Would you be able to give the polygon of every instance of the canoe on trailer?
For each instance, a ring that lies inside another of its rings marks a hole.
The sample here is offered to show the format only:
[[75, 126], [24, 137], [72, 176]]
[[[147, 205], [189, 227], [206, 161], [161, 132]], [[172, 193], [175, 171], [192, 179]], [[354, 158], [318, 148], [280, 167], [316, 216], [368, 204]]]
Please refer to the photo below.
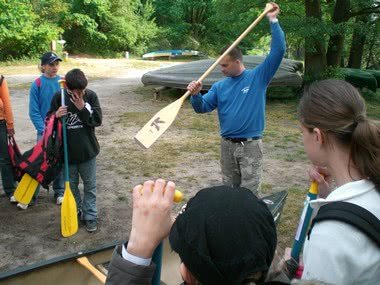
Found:
[[[74, 285], [98, 285], [103, 283], [96, 278], [90, 271], [78, 263], [77, 259], [83, 257], [87, 257], [91, 264], [105, 277], [107, 274], [110, 260], [115, 246], [122, 243], [122, 241], [116, 241], [92, 250], [88, 250], [59, 257], [17, 268], [11, 271], [0, 273], [0, 284], [5, 285], [35, 284]], [[162, 275], [162, 284], [178, 284], [180, 277], [178, 271], [178, 266], [180, 261], [178, 256], [170, 250], [167, 241], [165, 241], [164, 248]], [[283, 191], [264, 197], [263, 200], [267, 205], [273, 216], [276, 224], [279, 223], [287, 195], [287, 191]]]
[[[143, 75], [141, 80], [144, 85], [156, 85], [180, 89], [185, 89], [190, 82], [201, 77], [204, 73], [215, 61], [215, 59], [206, 59], [172, 66], [148, 72]], [[302, 76], [303, 66], [302, 62], [288, 59], [283, 59], [278, 70], [277, 71], [269, 86], [287, 86], [300, 88], [302, 85]], [[203, 90], [209, 90], [212, 84], [224, 78], [224, 75], [221, 73], [220, 66], [217, 66], [203, 82]], [[243, 59], [244, 64], [247, 69], [253, 69], [263, 61], [266, 58], [262, 56], [244, 56]]]
[[144, 54], [142, 57], [144, 58], [142, 59], [153, 59], [163, 57], [175, 58], [176, 57], [189, 57], [198, 56], [201, 54], [197, 51], [193, 50], [159, 50], [161, 51], [156, 51]]

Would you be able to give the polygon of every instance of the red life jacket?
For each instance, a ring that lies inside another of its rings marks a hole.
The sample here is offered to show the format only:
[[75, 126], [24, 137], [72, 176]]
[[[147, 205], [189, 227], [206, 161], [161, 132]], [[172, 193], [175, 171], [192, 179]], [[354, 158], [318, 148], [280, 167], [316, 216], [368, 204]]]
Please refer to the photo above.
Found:
[[62, 138], [62, 124], [60, 119], [56, 118], [54, 114], [48, 114], [45, 120], [45, 129], [42, 137], [34, 147], [23, 154], [17, 164], [22, 171], [27, 173], [41, 184], [44, 188], [48, 188], [48, 186], [59, 174], [62, 168], [63, 157]]

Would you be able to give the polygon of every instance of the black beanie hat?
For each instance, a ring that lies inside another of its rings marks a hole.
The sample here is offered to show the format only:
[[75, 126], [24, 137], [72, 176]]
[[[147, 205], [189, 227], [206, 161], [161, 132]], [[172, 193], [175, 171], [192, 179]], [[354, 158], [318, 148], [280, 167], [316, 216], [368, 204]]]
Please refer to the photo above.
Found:
[[258, 199], [250, 190], [243, 188], [232, 188], [225, 186], [219, 186], [200, 190], [184, 207], [178, 216], [170, 232], [169, 240], [173, 250], [178, 253], [182, 261], [198, 281], [205, 285], [239, 284], [256, 272], [266, 272], [269, 268], [275, 253], [277, 240], [275, 224], [272, 216], [265, 203]]

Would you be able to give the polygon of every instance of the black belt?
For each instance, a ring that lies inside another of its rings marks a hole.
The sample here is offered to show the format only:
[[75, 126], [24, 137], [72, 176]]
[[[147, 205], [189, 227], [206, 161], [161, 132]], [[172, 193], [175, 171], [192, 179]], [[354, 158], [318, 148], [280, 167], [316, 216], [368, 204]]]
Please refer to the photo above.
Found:
[[223, 137], [223, 139], [228, 140], [235, 143], [238, 143], [250, 141], [258, 140], [262, 138], [261, 136], [255, 136], [257, 137], [245, 138], [235, 138]]

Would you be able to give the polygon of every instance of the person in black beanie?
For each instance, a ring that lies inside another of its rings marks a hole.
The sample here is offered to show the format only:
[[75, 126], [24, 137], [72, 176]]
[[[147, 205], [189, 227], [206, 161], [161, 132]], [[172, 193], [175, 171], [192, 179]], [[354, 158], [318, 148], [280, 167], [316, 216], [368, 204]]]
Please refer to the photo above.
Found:
[[263, 283], [272, 261], [275, 253], [277, 238], [274, 220], [266, 204], [259, 199], [249, 189], [224, 186], [212, 187], [200, 190], [182, 209], [173, 223], [171, 212], [175, 187], [174, 183], [159, 179], [154, 182], [148, 181], [135, 187], [133, 193], [133, 206], [132, 227], [128, 243], [117, 247], [112, 258], [107, 278], [106, 284], [110, 285], [123, 284], [150, 284], [155, 268], [151, 261], [154, 249], [168, 235], [172, 249], [178, 253], [183, 263], [180, 268], [181, 274], [186, 284], [220, 285], [249, 284], [253, 282], [257, 284], [288, 284], [279, 282], [275, 283]]

